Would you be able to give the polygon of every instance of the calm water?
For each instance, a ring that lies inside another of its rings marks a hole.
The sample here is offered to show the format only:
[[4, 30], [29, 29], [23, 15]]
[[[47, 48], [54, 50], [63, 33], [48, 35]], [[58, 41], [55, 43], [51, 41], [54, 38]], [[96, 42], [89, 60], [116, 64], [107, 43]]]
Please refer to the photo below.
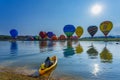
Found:
[[116, 44], [116, 42], [100, 42], [74, 41], [70, 42], [70, 41], [55, 42], [47, 41], [19, 41], [15, 42], [1, 41], [0, 44], [0, 70], [2, 70], [4, 68], [13, 70], [20, 73], [29, 75], [33, 74], [37, 75], [40, 64], [45, 60], [47, 56], [51, 56], [56, 55], [58, 58], [58, 64], [51, 76], [55, 78], [57, 80], [120, 80], [120, 44]]

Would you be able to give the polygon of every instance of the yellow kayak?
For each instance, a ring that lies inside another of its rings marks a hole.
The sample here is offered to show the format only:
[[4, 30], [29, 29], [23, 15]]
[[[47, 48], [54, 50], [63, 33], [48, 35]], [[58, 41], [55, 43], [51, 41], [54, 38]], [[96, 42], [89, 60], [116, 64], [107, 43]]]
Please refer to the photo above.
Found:
[[[50, 56], [50, 60], [54, 63], [49, 67], [44, 69], [41, 69], [41, 66], [39, 70], [40, 75], [42, 75], [47, 72], [54, 68], [57, 64], [57, 57], [55, 56], [51, 57]], [[40, 65], [44, 65], [45, 67], [45, 63], [44, 63], [42, 64]]]

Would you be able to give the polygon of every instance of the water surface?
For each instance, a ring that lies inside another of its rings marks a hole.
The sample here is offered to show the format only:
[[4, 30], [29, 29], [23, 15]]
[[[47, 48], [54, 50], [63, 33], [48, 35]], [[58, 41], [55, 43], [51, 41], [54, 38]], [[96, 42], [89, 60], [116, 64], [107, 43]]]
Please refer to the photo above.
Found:
[[4, 41], [0, 41], [0, 68], [1, 70], [4, 68], [13, 70], [22, 74], [26, 74], [29, 75], [33, 74], [37, 75], [40, 64], [45, 60], [47, 56], [51, 56], [56, 55], [58, 58], [58, 64], [56, 68], [52, 74], [51, 77], [55, 78], [57, 80], [101, 80], [119, 80], [120, 76], [120, 68], [119, 70], [120, 64], [120, 44], [116, 44], [116, 42], [104, 42], [82, 41], [38, 41], [18, 41], [14, 42]]

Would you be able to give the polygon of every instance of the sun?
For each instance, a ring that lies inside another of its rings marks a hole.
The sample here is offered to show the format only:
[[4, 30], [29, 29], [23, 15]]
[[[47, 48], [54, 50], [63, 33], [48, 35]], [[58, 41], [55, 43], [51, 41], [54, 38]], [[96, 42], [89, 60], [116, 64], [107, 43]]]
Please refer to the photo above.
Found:
[[96, 15], [100, 14], [102, 10], [102, 6], [98, 4], [96, 4], [92, 6], [91, 11], [92, 14]]

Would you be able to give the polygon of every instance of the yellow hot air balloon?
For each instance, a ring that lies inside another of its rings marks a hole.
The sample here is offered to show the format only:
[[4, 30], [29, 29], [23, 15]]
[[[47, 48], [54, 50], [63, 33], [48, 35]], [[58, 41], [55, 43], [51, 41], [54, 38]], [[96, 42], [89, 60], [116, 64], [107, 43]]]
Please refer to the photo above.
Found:
[[111, 21], [105, 21], [100, 24], [100, 29], [103, 33], [106, 37], [107, 36], [109, 32], [110, 32], [113, 27], [113, 25]]
[[80, 26], [77, 27], [75, 32], [78, 37], [79, 39], [83, 33], [83, 28]]

